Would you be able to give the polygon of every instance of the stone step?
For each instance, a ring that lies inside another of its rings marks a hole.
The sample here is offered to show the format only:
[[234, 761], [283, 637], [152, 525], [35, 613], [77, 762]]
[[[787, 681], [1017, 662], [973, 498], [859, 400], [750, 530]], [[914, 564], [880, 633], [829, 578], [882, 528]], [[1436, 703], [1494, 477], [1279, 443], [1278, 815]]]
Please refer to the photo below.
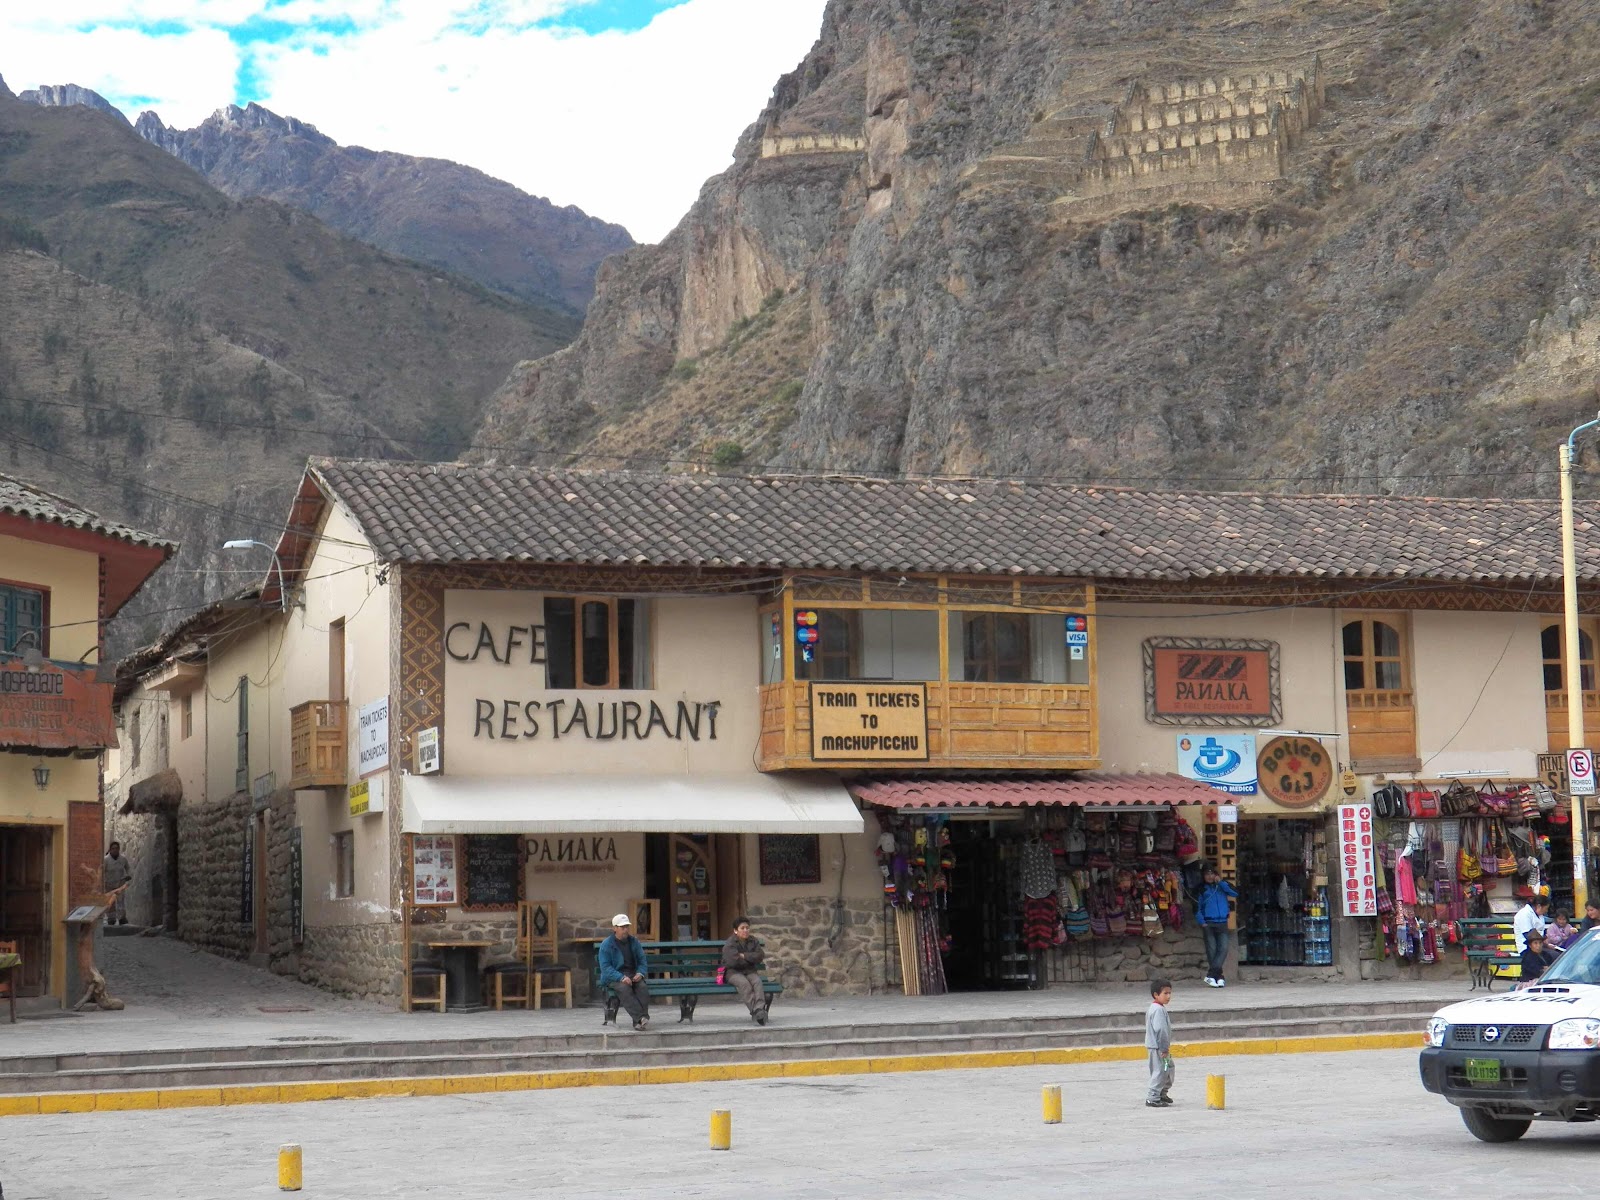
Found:
[[[0, 1057], [0, 1076], [58, 1070], [117, 1070], [139, 1066], [198, 1065], [226, 1062], [284, 1063], [335, 1058], [370, 1058], [487, 1053], [525, 1055], [557, 1050], [607, 1051], [635, 1040], [631, 1030], [601, 1027], [600, 1009], [591, 1009], [597, 1029], [585, 1034], [553, 1033], [376, 1041], [319, 1039], [252, 1045], [118, 1051], [89, 1051], [75, 1054]], [[679, 1024], [669, 1000], [657, 1005], [657, 1029], [672, 1028], [675, 1039], [684, 1045], [736, 1043], [758, 1045], [802, 1035], [823, 1039], [1014, 1035], [1022, 1033], [1069, 1034], [1081, 1028], [1142, 1030], [1144, 1015], [1140, 1010], [1094, 1015], [1030, 1016], [919, 1022], [886, 1022], [794, 1027], [784, 1021], [781, 1003], [773, 1008], [775, 1024], [765, 1027]], [[1380, 1000], [1306, 1005], [1177, 1010], [1174, 1017], [1186, 1024], [1275, 1022], [1290, 1018], [1341, 1019], [1400, 1014], [1421, 1021], [1455, 996], [1432, 1001]], [[428, 1020], [432, 1014], [416, 1014], [419, 1022]]]
[[[198, 1062], [113, 1061], [119, 1056], [85, 1055], [40, 1060], [0, 1075], [0, 1094], [233, 1086], [254, 1084], [606, 1069], [1138, 1045], [1143, 1037], [1142, 1023], [1131, 1024], [1117, 1016], [1079, 1019], [1075, 1028], [990, 1030], [986, 1032], [937, 1032], [885, 1025], [870, 1032], [849, 1027], [760, 1030], [772, 1036], [756, 1042], [737, 1036], [752, 1031], [680, 1031], [671, 1027], [642, 1034], [628, 1032], [597, 1039], [531, 1039], [548, 1043], [538, 1048], [516, 1048], [499, 1038], [460, 1043], [361, 1043], [297, 1047], [309, 1053], [297, 1058], [255, 1057], [256, 1046], [216, 1053], [229, 1056]], [[1239, 1019], [1239, 1013], [1180, 1014], [1180, 1042], [1419, 1031], [1432, 1010], [1316, 1015], [1278, 1011], [1269, 1018]]]

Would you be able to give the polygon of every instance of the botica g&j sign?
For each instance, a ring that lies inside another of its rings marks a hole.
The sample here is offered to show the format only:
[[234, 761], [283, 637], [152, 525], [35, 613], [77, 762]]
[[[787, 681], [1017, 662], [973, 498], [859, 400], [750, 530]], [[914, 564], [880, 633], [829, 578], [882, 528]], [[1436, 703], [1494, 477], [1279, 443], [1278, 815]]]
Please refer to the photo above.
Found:
[[1316, 738], [1302, 735], [1287, 735], [1274, 738], [1261, 747], [1258, 757], [1258, 785], [1260, 792], [1286, 808], [1311, 808], [1325, 797], [1334, 781], [1335, 767], [1331, 754]]

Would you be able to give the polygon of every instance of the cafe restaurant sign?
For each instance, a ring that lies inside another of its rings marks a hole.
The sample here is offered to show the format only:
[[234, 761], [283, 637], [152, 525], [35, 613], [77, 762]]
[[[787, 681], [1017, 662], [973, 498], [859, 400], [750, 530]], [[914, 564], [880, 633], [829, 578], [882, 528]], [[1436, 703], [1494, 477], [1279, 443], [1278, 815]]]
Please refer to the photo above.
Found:
[[18, 658], [0, 659], [0, 746], [48, 750], [74, 749], [97, 750], [116, 746], [112, 701], [113, 683], [96, 682], [96, 667], [50, 661], [31, 667]]
[[1156, 637], [1143, 642], [1146, 722], [1197, 727], [1253, 726], [1281, 721], [1279, 645], [1270, 641], [1199, 638]]
[[814, 683], [810, 684], [812, 759], [822, 761], [925, 761], [929, 758], [927, 730], [927, 684], [847, 683]]

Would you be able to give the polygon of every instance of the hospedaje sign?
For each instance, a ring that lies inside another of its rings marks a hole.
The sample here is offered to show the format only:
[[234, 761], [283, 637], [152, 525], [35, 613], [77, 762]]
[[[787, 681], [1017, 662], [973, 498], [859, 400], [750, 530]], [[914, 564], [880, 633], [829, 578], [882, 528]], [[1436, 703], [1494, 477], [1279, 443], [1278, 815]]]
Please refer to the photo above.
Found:
[[1146, 719], [1148, 723], [1207, 727], [1276, 725], [1281, 719], [1280, 654], [1277, 642], [1232, 639], [1157, 637], [1143, 641]]
[[112, 704], [113, 683], [96, 681], [97, 667], [48, 660], [30, 666], [18, 657], [0, 658], [0, 746], [46, 750], [101, 750], [117, 745]]

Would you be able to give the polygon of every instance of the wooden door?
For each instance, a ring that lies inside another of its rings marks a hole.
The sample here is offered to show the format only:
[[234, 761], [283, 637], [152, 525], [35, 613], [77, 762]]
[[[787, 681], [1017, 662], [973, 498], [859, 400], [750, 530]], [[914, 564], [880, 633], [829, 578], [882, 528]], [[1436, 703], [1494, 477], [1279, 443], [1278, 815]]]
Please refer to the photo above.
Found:
[[254, 815], [253, 892], [254, 953], [259, 954], [268, 953], [267, 896], [267, 813], [263, 811]]
[[670, 869], [671, 875], [670, 922], [671, 940], [720, 940], [724, 935], [718, 933], [716, 849], [712, 835], [676, 833], [670, 835]]
[[18, 995], [47, 995], [49, 988], [51, 942], [50, 899], [51, 878], [50, 867], [53, 830], [47, 827], [0, 826], [0, 941], [16, 941], [22, 960]]
[[713, 837], [716, 866], [715, 893], [716, 897], [714, 937], [725, 938], [732, 933], [733, 925], [738, 916], [747, 915], [744, 863], [744, 834], [718, 834]]
[[327, 693], [327, 699], [334, 702], [346, 701], [345, 674], [346, 627], [343, 618], [330, 622], [328, 647], [329, 655], [329, 679]]

